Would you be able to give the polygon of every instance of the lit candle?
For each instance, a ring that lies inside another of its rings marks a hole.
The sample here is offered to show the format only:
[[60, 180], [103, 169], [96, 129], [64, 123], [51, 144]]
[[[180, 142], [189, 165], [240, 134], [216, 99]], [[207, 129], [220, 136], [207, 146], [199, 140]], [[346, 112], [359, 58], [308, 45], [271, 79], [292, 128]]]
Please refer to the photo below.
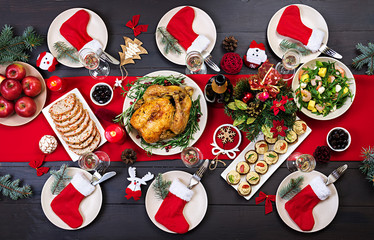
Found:
[[109, 142], [113, 143], [117, 143], [121, 144], [124, 142], [125, 136], [125, 132], [123, 128], [116, 124], [115, 124], [108, 126], [105, 130], [105, 137]]
[[47, 87], [52, 91], [58, 91], [62, 89], [63, 83], [62, 79], [60, 77], [56, 76], [53, 76], [47, 79]]

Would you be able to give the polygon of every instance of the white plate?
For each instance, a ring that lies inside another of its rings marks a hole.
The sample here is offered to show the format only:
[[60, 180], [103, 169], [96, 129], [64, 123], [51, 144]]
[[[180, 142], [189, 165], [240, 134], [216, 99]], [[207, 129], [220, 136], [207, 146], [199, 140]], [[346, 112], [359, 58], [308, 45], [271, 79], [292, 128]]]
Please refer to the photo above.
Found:
[[[300, 4], [291, 4], [298, 6], [300, 10], [301, 19], [304, 24], [305, 25], [310, 28], [317, 28], [323, 31], [325, 34], [323, 41], [326, 45], [328, 41], [328, 29], [327, 24], [322, 15], [317, 11], [311, 7], [306, 5]], [[281, 59], [284, 53], [284, 52], [279, 45], [283, 39], [291, 39], [289, 38], [278, 34], [276, 30], [277, 26], [282, 14], [287, 6], [286, 6], [276, 12], [271, 19], [268, 25], [267, 32], [267, 38], [270, 46], [274, 53]], [[321, 54], [318, 50], [317, 52], [301, 57], [301, 63], [309, 61], [319, 56]]]
[[313, 211], [313, 215], [315, 222], [313, 229], [309, 231], [302, 231], [296, 224], [289, 216], [285, 208], [286, 200], [279, 197], [279, 193], [280, 189], [289, 183], [291, 178], [296, 178], [302, 175], [304, 176], [304, 181], [301, 187], [303, 188], [308, 185], [313, 178], [317, 176], [321, 176], [326, 181], [327, 177], [321, 173], [317, 171], [313, 171], [309, 173], [303, 173], [299, 171], [296, 171], [287, 176], [281, 183], [278, 188], [276, 196], [276, 206], [278, 213], [283, 221], [291, 228], [297, 231], [308, 233], [315, 232], [321, 230], [330, 224], [333, 219], [337, 213], [339, 204], [339, 199], [337, 191], [333, 183], [328, 186], [332, 194], [325, 200], [320, 202], [314, 207]]
[[[293, 144], [289, 144], [287, 152], [284, 154], [278, 154], [279, 157], [278, 162], [272, 165], [268, 165], [268, 171], [264, 174], [260, 174], [260, 179], [259, 183], [255, 185], [251, 185], [252, 189], [250, 194], [247, 196], [243, 196], [246, 200], [250, 200], [261, 187], [271, 176], [281, 165], [288, 157], [305, 139], [312, 131], [308, 126], [307, 131], [303, 134], [298, 137], [298, 141]], [[238, 162], [245, 161], [245, 154], [250, 150], [255, 150], [255, 142], [265, 139], [262, 133], [257, 137], [257, 139], [249, 143], [247, 146], [227, 168], [221, 173], [221, 177], [226, 181], [226, 177], [229, 172], [236, 169], [236, 166]], [[241, 175], [241, 182], [246, 182], [246, 175]], [[250, 171], [254, 171], [255, 162], [254, 164], [250, 164]], [[263, 155], [258, 154], [258, 160], [263, 160]], [[269, 148], [269, 151], [273, 149], [274, 145], [268, 144]], [[236, 191], [239, 184], [235, 185], [231, 185]]]
[[320, 57], [309, 61], [303, 64], [297, 71], [294, 76], [292, 83], [292, 89], [294, 93], [294, 100], [296, 103], [297, 107], [301, 107], [296, 97], [295, 92], [299, 85], [299, 78], [298, 76], [301, 70], [306, 67], [314, 68], [316, 61], [327, 62], [334, 62], [336, 66], [342, 67], [345, 72], [346, 76], [349, 80], [350, 86], [349, 85], [350, 90], [353, 95], [352, 99], [348, 98], [342, 107], [332, 112], [325, 116], [319, 115], [314, 114], [306, 108], [302, 108], [301, 111], [307, 116], [314, 119], [319, 120], [329, 120], [337, 118], [343, 114], [349, 109], [352, 104], [356, 94], [356, 86], [354, 77], [352, 73], [347, 66], [338, 60], [328, 57]]
[[[209, 53], [213, 50], [216, 41], [217, 35], [216, 28], [213, 21], [207, 13], [200, 9], [196, 7], [191, 6], [195, 11], [195, 18], [192, 26], [194, 31], [198, 34], [202, 34], [208, 38], [211, 42], [205, 51]], [[164, 54], [164, 46], [161, 42], [161, 37], [157, 30], [159, 26], [160, 27], [166, 27], [172, 17], [181, 9], [187, 6], [181, 6], [170, 10], [161, 18], [156, 28], [156, 33], [155, 35], [157, 47], [164, 57], [173, 63], [181, 65], [185, 65], [185, 60], [186, 52], [182, 48], [182, 53], [178, 55], [179, 54], [169, 52], [168, 54]]]
[[[200, 130], [199, 130], [192, 135], [194, 139], [190, 143], [191, 146], [200, 138], [205, 128], [207, 121], [208, 117], [208, 113], [207, 104], [203, 93], [198, 85], [191, 79], [183, 74], [174, 71], [162, 70], [163, 71], [158, 71], [147, 74], [146, 76], [167, 76], [172, 75], [177, 76], [181, 75], [185, 77], [183, 86], [188, 86], [193, 87], [194, 91], [192, 96], [192, 100], [196, 100], [199, 95], [200, 97], [200, 103], [202, 115], [200, 118], [199, 126]], [[176, 154], [182, 152], [183, 149], [179, 148], [173, 148], [166, 152], [165, 149], [154, 149], [151, 154], [162, 155], [171, 155]], [[141, 140], [136, 137], [138, 134], [134, 128], [131, 132], [126, 128], [127, 131], [132, 140], [141, 148], [143, 148], [141, 144]], [[123, 108], [123, 112], [129, 107], [132, 100], [126, 97], [124, 103]]]
[[60, 135], [60, 133], [56, 130], [54, 122], [49, 113], [49, 108], [56, 102], [64, 98], [69, 94], [71, 93], [75, 93], [76, 97], [79, 99], [82, 104], [84, 109], [86, 109], [89, 114], [90, 118], [94, 121], [99, 132], [101, 136], [101, 141], [97, 148], [98, 148], [102, 145], [107, 141], [105, 137], [105, 131], [97, 118], [87, 103], [82, 95], [77, 88], [75, 88], [69, 92], [59, 98], [44, 108], [42, 111], [45, 117], [50, 125], [62, 144], [69, 155], [74, 162], [78, 160], [80, 156], [71, 151], [66, 143], [62, 138]]
[[[98, 184], [92, 194], [84, 198], [80, 204], [79, 211], [83, 218], [83, 222], [80, 227], [75, 229], [70, 227], [57, 216], [52, 209], [50, 205], [52, 201], [57, 195], [53, 195], [50, 189], [52, 184], [54, 180], [54, 176], [50, 176], [45, 183], [42, 190], [41, 195], [41, 205], [44, 213], [50, 222], [56, 226], [63, 229], [68, 230], [74, 230], [82, 228], [86, 226], [92, 222], [97, 216], [101, 208], [102, 202], [102, 193], [100, 185]], [[80, 172], [84, 173], [87, 178], [91, 179], [92, 175], [86, 171], [79, 168], [69, 167], [68, 170], [68, 175], [72, 177], [77, 173]]]
[[[201, 182], [192, 189], [194, 194], [190, 202], [186, 204], [184, 209], [183, 214], [190, 227], [189, 226], [189, 231], [195, 228], [203, 219], [206, 213], [208, 205], [208, 200], [206, 192]], [[169, 230], [155, 220], [155, 216], [163, 200], [157, 197], [153, 188], [154, 180], [149, 187], [145, 199], [145, 205], [147, 213], [152, 222], [159, 228], [164, 231], [171, 233], [176, 233]], [[171, 181], [175, 179], [179, 179], [183, 184], [188, 185], [190, 179], [192, 175], [186, 172], [180, 171], [169, 171], [162, 175], [164, 180]]]
[[[47, 35], [47, 42], [49, 50], [55, 58], [58, 55], [53, 46], [55, 42], [61, 41], [66, 43], [71, 46], [69, 42], [60, 34], [60, 29], [61, 25], [78, 11], [83, 9], [87, 11], [90, 15], [90, 19], [87, 26], [87, 31], [88, 35], [94, 39], [98, 40], [102, 45], [104, 51], [107, 44], [108, 38], [108, 32], [104, 22], [96, 13], [88, 9], [82, 8], [73, 8], [65, 11], [61, 13], [54, 19], [49, 28]], [[74, 68], [79, 68], [84, 66], [78, 62], [76, 63], [72, 62], [64, 58], [58, 61], [62, 64], [66, 66]]]

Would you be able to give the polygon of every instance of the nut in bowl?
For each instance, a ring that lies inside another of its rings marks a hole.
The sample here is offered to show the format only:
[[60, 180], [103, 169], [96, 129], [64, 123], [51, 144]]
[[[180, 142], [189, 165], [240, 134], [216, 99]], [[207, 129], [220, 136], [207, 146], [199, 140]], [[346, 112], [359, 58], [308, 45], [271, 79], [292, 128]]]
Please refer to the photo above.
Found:
[[349, 132], [344, 128], [340, 127], [336, 127], [332, 129], [331, 129], [327, 135], [326, 140], [328, 145], [333, 151], [340, 152], [345, 151], [350, 146], [351, 140], [351, 136]]
[[90, 93], [90, 97], [93, 103], [99, 106], [104, 106], [110, 103], [113, 97], [113, 91], [112, 87], [108, 84], [103, 82], [102, 82], [95, 84], [91, 89]]

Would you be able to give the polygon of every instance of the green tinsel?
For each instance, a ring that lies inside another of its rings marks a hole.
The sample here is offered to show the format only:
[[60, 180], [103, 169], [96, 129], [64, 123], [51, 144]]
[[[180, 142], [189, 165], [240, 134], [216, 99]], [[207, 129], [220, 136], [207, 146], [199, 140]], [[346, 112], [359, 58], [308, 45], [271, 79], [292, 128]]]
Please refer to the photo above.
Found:
[[13, 36], [13, 27], [5, 24], [0, 34], [0, 64], [17, 61], [21, 61], [26, 62], [29, 60], [30, 56], [26, 51], [31, 51], [42, 44], [44, 40], [44, 38], [37, 34], [34, 29], [30, 26], [26, 28], [21, 36]]
[[169, 192], [169, 188], [171, 184], [171, 181], [169, 181], [163, 180], [162, 174], [160, 172], [156, 178], [154, 183], [153, 188], [157, 196], [162, 199], [165, 199]]
[[369, 46], [364, 46], [363, 44], [359, 43], [356, 45], [356, 49], [360, 51], [361, 51], [362, 54], [351, 60], [353, 61], [352, 66], [359, 70], [362, 69], [363, 66], [366, 65], [368, 66], [368, 70], [366, 72], [367, 75], [372, 75], [374, 71], [374, 44], [369, 42], [368, 45]]
[[301, 186], [304, 180], [304, 176], [300, 176], [295, 179], [293, 177], [288, 184], [280, 189], [279, 194], [280, 197], [286, 200], [290, 200], [292, 198], [298, 193], [301, 191]]
[[156, 29], [161, 36], [161, 43], [164, 44], [164, 50], [165, 54], [168, 54], [170, 52], [174, 53], [181, 54], [182, 52], [180, 45], [178, 43], [177, 39], [176, 39], [167, 31], [165, 27], [160, 27]]
[[12, 181], [9, 180], [11, 177], [8, 173], [7, 175], [1, 176], [0, 179], [0, 190], [4, 196], [10, 197], [12, 200], [16, 200], [24, 198], [28, 198], [32, 196], [32, 191], [30, 186], [29, 185], [25, 185], [19, 188], [19, 184], [20, 180], [19, 179]]
[[51, 170], [50, 173], [53, 177], [54, 175], [54, 180], [51, 186], [51, 191], [53, 195], [57, 195], [65, 188], [68, 183], [68, 182], [73, 178], [67, 175], [68, 170], [67, 167], [69, 167], [65, 164], [63, 164], [60, 168], [59, 170]]
[[366, 179], [373, 183], [373, 187], [374, 185], [374, 148], [373, 148], [369, 146], [366, 150], [364, 147], [360, 155], [365, 159], [362, 161], [362, 165], [359, 168], [362, 173], [366, 175]]
[[79, 62], [78, 53], [77, 49], [73, 47], [68, 45], [65, 42], [59, 41], [55, 43], [54, 44], [53, 46], [54, 48], [58, 54], [55, 58], [59, 60], [63, 59], [67, 59], [74, 63], [75, 63]]

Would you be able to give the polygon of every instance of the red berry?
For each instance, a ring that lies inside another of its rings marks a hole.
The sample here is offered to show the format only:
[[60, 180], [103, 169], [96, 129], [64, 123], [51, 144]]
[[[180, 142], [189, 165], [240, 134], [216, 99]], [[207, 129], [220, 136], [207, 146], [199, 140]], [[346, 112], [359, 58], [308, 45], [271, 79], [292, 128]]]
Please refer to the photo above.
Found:
[[197, 114], [197, 118], [200, 118], [202, 116], [199, 114]]
[[182, 78], [181, 83], [183, 84], [185, 82]]
[[200, 122], [200, 119], [198, 117], [197, 122]]
[[136, 135], [136, 138], [139, 139], [140, 139], [140, 135]]

